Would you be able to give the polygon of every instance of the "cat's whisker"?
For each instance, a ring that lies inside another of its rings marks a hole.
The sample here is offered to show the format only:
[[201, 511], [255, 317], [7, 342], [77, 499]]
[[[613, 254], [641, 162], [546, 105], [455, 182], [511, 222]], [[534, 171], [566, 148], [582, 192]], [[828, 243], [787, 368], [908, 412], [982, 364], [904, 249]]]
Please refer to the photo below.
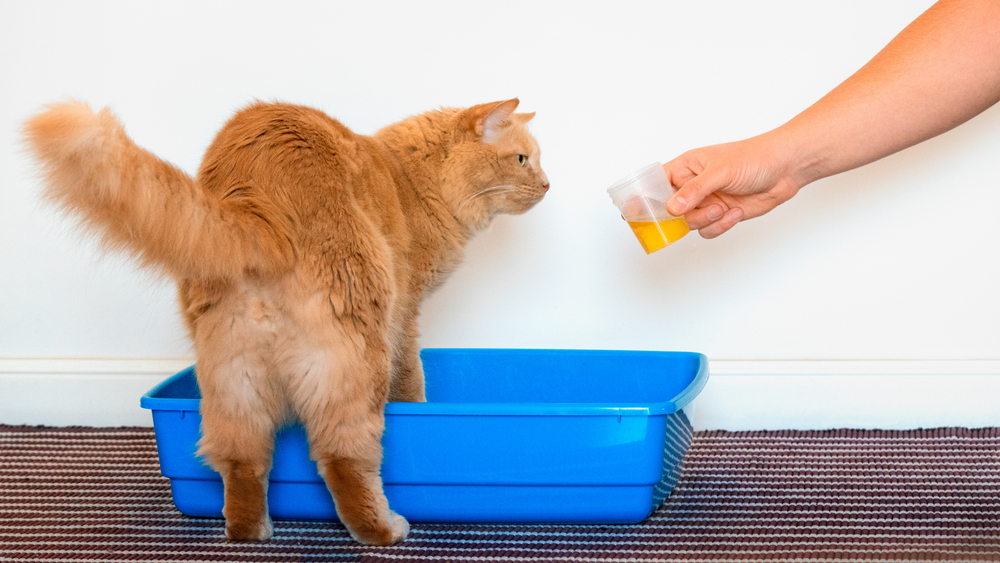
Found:
[[461, 212], [466, 205], [475, 199], [488, 193], [497, 192], [505, 192], [516, 191], [518, 187], [511, 185], [500, 185], [486, 188], [468, 196], [460, 203], [456, 211], [456, 214]]

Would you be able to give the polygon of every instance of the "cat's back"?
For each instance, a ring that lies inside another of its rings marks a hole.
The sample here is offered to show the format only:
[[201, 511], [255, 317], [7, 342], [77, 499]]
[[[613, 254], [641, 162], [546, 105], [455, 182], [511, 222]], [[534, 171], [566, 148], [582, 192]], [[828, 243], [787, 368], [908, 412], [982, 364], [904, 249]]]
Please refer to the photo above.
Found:
[[292, 203], [310, 199], [311, 192], [323, 192], [322, 186], [345, 182], [356, 166], [360, 137], [338, 121], [318, 109], [293, 104], [256, 102], [234, 114], [217, 134], [204, 157], [197, 177], [203, 186], [223, 198], [234, 192], [260, 192], [274, 198]]
[[319, 109], [290, 104], [257, 102], [237, 112], [221, 129], [206, 152], [197, 180], [205, 189], [224, 201], [229, 200], [245, 211], [262, 218], [267, 228], [274, 228], [276, 221], [283, 237], [294, 246], [299, 265], [307, 270], [328, 270], [329, 264], [360, 252], [363, 259], [405, 277], [406, 266], [400, 263], [412, 241], [399, 193], [405, 176], [385, 145], [371, 136], [359, 135]]

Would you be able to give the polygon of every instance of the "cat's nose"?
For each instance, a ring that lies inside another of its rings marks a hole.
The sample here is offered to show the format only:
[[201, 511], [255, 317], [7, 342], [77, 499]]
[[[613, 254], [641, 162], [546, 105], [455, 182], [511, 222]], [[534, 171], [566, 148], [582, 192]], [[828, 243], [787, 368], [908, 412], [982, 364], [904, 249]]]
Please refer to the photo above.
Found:
[[544, 188], [542, 189], [547, 191], [549, 189], [550, 185], [549, 183], [546, 183], [541, 187]]

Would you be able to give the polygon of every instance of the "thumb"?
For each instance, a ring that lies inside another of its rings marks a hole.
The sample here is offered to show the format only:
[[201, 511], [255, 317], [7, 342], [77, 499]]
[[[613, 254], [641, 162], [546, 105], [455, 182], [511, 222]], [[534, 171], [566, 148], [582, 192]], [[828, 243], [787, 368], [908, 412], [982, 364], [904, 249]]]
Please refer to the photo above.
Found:
[[706, 170], [687, 182], [676, 191], [667, 202], [667, 209], [672, 215], [677, 216], [683, 215], [694, 209], [702, 202], [704, 198], [727, 185], [723, 177]]

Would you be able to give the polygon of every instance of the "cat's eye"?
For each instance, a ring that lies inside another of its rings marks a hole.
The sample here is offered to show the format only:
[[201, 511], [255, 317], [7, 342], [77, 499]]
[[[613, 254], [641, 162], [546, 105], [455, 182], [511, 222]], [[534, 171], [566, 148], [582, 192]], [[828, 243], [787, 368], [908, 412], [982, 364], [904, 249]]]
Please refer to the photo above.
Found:
[[526, 155], [520, 154], [518, 156], [518, 161], [521, 166], [526, 166], [528, 161], [528, 157]]

